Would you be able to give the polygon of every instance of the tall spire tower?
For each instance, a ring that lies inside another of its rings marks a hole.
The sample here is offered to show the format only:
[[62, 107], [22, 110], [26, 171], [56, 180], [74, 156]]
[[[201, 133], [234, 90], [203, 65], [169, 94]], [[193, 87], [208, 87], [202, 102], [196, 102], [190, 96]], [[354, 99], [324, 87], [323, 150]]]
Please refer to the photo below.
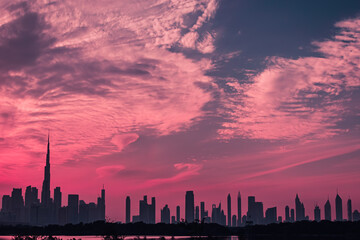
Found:
[[42, 187], [41, 200], [41, 204], [45, 206], [48, 206], [50, 203], [50, 150], [49, 133], [48, 136], [48, 141], [47, 150], [46, 161], [46, 165], [44, 169], [44, 179]]

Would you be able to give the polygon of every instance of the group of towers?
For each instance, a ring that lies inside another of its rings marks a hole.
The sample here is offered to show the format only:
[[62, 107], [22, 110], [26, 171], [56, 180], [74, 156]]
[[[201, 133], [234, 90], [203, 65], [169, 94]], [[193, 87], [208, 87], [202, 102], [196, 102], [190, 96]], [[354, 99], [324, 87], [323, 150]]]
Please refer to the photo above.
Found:
[[[285, 218], [283, 222], [282, 217], [277, 215], [277, 207], [273, 207], [267, 208], [264, 215], [264, 210], [263, 203], [255, 200], [255, 196], [248, 196], [248, 211], [242, 216], [242, 205], [240, 192], [238, 193], [237, 200], [237, 215], [232, 215], [231, 195], [228, 193], [227, 200], [227, 215], [221, 207], [221, 202], [217, 205], [213, 204], [211, 210], [211, 217], [205, 209], [205, 202], [200, 202], [200, 206], [195, 206], [194, 195], [194, 191], [187, 191], [185, 195], [185, 217], [183, 220], [180, 216], [180, 206], [176, 206], [176, 213], [171, 217], [169, 206], [166, 204], [161, 210], [160, 222], [170, 224], [178, 223], [183, 221], [189, 223], [195, 222], [214, 223], [222, 225], [226, 225], [230, 227], [241, 226], [256, 224], [266, 224], [284, 222], [292, 222], [310, 220], [310, 217], [305, 214], [305, 206], [297, 194], [295, 198], [295, 208], [290, 209], [288, 205], [285, 208]], [[144, 199], [140, 201], [139, 215], [133, 216], [132, 221], [131, 222], [130, 197], [127, 195], [126, 202], [126, 223], [134, 222], [155, 223], [155, 197], [152, 198], [152, 204], [147, 204], [147, 196], [144, 196]], [[331, 207], [330, 202], [328, 199], [324, 207], [324, 218], [321, 218], [319, 205], [316, 205], [314, 211], [314, 221], [327, 220], [331, 221]], [[338, 193], [335, 200], [335, 212], [336, 216], [335, 221], [344, 221], [342, 210], [343, 207], [341, 198]], [[350, 198], [347, 203], [347, 208], [348, 212], [347, 221], [360, 221], [360, 215], [358, 211], [352, 211], [352, 206]], [[151, 216], [150, 220], [147, 216]]]
[[44, 170], [44, 177], [41, 194], [41, 199], [38, 199], [38, 189], [35, 187], [27, 186], [25, 194], [25, 202], [23, 197], [21, 188], [14, 188], [11, 195], [4, 195], [2, 198], [2, 206], [0, 214], [0, 223], [9, 224], [24, 224], [37, 225], [60, 224], [65, 224], [70, 223], [75, 224], [81, 222], [86, 223], [101, 220], [105, 221], [105, 192], [104, 187], [101, 191], [101, 195], [98, 199], [96, 204], [92, 203], [87, 204], [82, 200], [79, 201], [79, 194], [68, 194], [68, 206], [62, 206], [62, 193], [60, 187], [56, 187], [54, 190], [54, 197], [52, 200], [50, 193], [50, 140], [48, 135], [46, 162]]

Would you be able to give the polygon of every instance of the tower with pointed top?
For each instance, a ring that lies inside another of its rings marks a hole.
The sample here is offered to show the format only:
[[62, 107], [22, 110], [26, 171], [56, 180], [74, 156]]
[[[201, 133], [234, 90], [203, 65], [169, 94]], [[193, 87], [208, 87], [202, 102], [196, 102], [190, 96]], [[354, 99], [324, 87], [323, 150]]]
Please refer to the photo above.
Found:
[[324, 209], [324, 214], [325, 214], [324, 216], [325, 220], [331, 221], [331, 205], [329, 199], [328, 199], [325, 204]]
[[300, 200], [298, 194], [296, 194], [295, 203], [296, 220], [297, 221], [301, 221], [305, 220], [305, 210], [304, 205]]
[[47, 152], [46, 159], [46, 164], [44, 170], [44, 178], [42, 187], [41, 200], [41, 205], [48, 207], [51, 201], [50, 198], [50, 147], [49, 134], [48, 136]]
[[237, 208], [238, 214], [237, 212], [238, 218], [238, 222], [237, 226], [240, 226], [241, 224], [241, 216], [242, 218], [241, 213], [241, 198], [240, 191], [238, 192], [237, 203]]
[[342, 204], [342, 200], [338, 193], [336, 196], [335, 202], [336, 216], [336, 221], [343, 221], [343, 215]]

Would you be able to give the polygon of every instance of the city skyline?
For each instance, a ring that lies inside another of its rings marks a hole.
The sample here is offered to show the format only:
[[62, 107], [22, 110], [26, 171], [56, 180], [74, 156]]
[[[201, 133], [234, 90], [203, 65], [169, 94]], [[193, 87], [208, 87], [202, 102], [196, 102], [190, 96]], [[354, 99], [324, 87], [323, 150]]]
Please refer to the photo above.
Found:
[[[352, 202], [350, 198], [346, 201], [345, 207], [338, 191], [335, 200], [335, 219], [331, 218], [332, 214], [330, 199], [325, 202], [323, 215], [318, 203], [315, 204], [313, 217], [306, 215], [304, 204], [296, 193], [294, 209], [286, 205], [284, 215], [278, 214], [278, 207], [274, 206], [270, 208], [264, 209], [263, 201], [257, 202], [255, 196], [248, 196], [248, 210], [243, 216], [240, 190], [237, 195], [237, 214], [232, 214], [232, 207], [231, 194], [227, 194], [226, 206], [219, 204], [211, 204], [211, 211], [206, 209], [206, 201], [200, 202], [200, 206], [195, 204], [195, 200], [194, 191], [186, 191], [184, 215], [181, 218], [181, 208], [178, 204], [172, 215], [168, 204], [160, 208], [160, 222], [156, 216], [156, 197], [151, 197], [151, 204], [145, 194], [139, 202], [139, 215], [131, 215], [131, 197], [126, 195], [126, 203], [124, 211], [125, 215], [125, 219], [124, 223], [131, 223], [142, 222], [148, 224], [154, 224], [158, 222], [169, 224], [174, 224], [182, 222], [190, 223], [194, 222], [215, 223], [230, 227], [238, 227], [256, 224], [268, 224], [286, 222], [292, 222], [313, 220], [318, 221], [322, 220], [339, 221], [360, 221], [360, 214], [358, 210], [352, 211]], [[97, 221], [114, 221], [107, 218], [106, 211], [105, 191], [104, 186], [101, 191], [101, 195], [97, 200], [97, 205], [93, 202], [87, 203], [80, 199], [78, 194], [68, 194], [68, 206], [62, 205], [62, 193], [60, 187], [55, 187], [53, 197], [51, 199], [50, 187], [51, 189], [50, 178], [51, 174], [50, 169], [50, 137], [48, 133], [46, 160], [44, 170], [44, 178], [41, 191], [41, 201], [38, 197], [38, 189], [30, 185], [26, 187], [25, 198], [23, 197], [22, 188], [13, 188], [11, 195], [3, 195], [0, 216], [0, 223], [17, 223], [33, 225], [66, 224], [89, 223]], [[346, 207], [346, 211], [342, 210]], [[344, 212], [347, 213], [344, 217]]]
[[[337, 193], [342, 197], [343, 217], [347, 218], [346, 205], [350, 197], [353, 210], [360, 209], [360, 70], [360, 0], [271, 1], [235, 0], [60, 0], [1, 0], [0, 8], [0, 195], [10, 195], [13, 188], [21, 188], [24, 195], [28, 185], [28, 199], [37, 194], [40, 202], [55, 201], [54, 188], [61, 186], [56, 192], [56, 200], [61, 194], [65, 205], [69, 194], [79, 194], [79, 200], [98, 205], [97, 198], [102, 198], [101, 189], [106, 188], [106, 217], [115, 221], [125, 221], [126, 195], [131, 197], [131, 216], [139, 216], [138, 204], [142, 199], [144, 208], [153, 213], [151, 198], [155, 197], [156, 212], [155, 221], [161, 220], [160, 210], [167, 204], [172, 215], [178, 205], [183, 217], [185, 208], [185, 192], [192, 191], [194, 195], [194, 215], [216, 216], [223, 220], [222, 209], [227, 216], [227, 195], [231, 196], [231, 215], [237, 215], [237, 194], [241, 195], [242, 216], [250, 208], [263, 206], [264, 215], [273, 220], [275, 213], [284, 217], [286, 205], [303, 216], [314, 217], [314, 208], [318, 204], [322, 216], [325, 202], [330, 199], [332, 220], [336, 217], [335, 200]], [[256, 196], [248, 207], [248, 196]], [[298, 193], [299, 199], [296, 209], [294, 200]], [[218, 210], [213, 214], [211, 210], [213, 203]], [[49, 140], [52, 144], [48, 152], [46, 144]], [[201, 210], [201, 202], [205, 202], [206, 209]], [[167, 220], [168, 212], [166, 207], [163, 212]], [[52, 153], [47, 165], [47, 153]]]

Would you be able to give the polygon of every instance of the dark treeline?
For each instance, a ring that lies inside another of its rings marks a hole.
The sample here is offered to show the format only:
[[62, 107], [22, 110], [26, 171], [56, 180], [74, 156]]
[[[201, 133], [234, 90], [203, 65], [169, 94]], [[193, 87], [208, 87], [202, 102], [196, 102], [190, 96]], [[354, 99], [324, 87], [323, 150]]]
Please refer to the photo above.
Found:
[[208, 224], [194, 223], [188, 224], [184, 223], [176, 224], [164, 224], [160, 223], [156, 224], [132, 223], [128, 224], [110, 223], [99, 221], [98, 222], [87, 224], [79, 224], [75, 225], [69, 224], [63, 226], [57, 225], [49, 225], [44, 227], [40, 227], [19, 225], [15, 226], [5, 225], [0, 225], [0, 235], [33, 236], [58, 236], [62, 235], [75, 236], [87, 235], [108, 236], [112, 236], [115, 238], [123, 236], [214, 236], [238, 236], [242, 239], [360, 239], [360, 222], [333, 222], [327, 221], [315, 222], [305, 221], [293, 223], [286, 223], [240, 227], [227, 227], [216, 224]]

